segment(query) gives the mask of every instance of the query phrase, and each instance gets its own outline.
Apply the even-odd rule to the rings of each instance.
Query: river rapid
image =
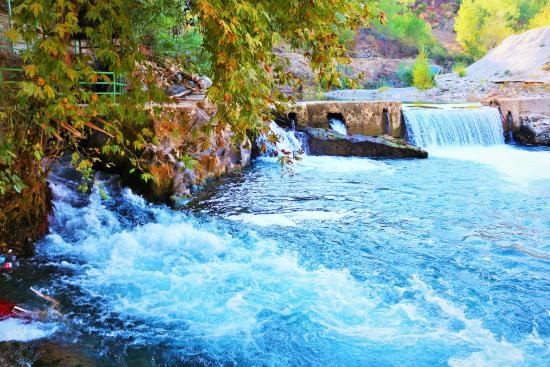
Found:
[[[37,255],[0,283],[0,294],[36,309],[45,305],[26,291],[31,285],[59,299],[63,316],[29,324],[11,320],[0,322],[0,341],[44,339],[74,346],[103,366],[547,366],[550,356],[550,150],[528,149],[501,144],[493,146],[433,147],[427,160],[387,160],[307,156],[290,171],[282,170],[275,158],[258,158],[250,168],[206,187],[182,212],[151,204],[119,185],[116,177],[99,176],[90,196],[76,191],[77,182],[67,167],[59,166],[49,178],[56,202],[50,234],[37,245]]]

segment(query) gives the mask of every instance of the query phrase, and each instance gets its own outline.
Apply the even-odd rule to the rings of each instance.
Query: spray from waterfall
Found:
[[[263,154],[272,157],[279,157],[283,155],[292,156],[301,155],[305,153],[307,154],[307,138],[305,133],[292,130],[293,129],[284,129],[272,121],[269,126],[270,132],[266,134],[260,134],[257,139],[257,145],[262,148]]]
[[[330,128],[334,131],[342,135],[348,135],[347,128],[345,125],[344,121],[340,119],[335,117],[330,117],[329,120]]]
[[[409,107],[403,109],[406,126],[407,136],[410,143],[423,148],[457,146],[483,146],[504,144],[504,133],[501,118],[498,109],[490,107],[462,108],[423,108]]]

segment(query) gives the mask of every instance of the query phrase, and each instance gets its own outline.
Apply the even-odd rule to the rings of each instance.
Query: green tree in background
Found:
[[[413,67],[412,74],[412,82],[413,86],[419,89],[423,90],[431,88],[435,85],[434,77],[430,70],[430,66],[427,53],[423,50],[421,50],[417,58]]]
[[[377,30],[386,36],[398,40],[407,46],[416,48],[417,50],[424,49],[441,53],[444,51],[433,36],[431,26],[419,17],[413,10],[416,0],[379,0],[376,5],[378,9],[384,13],[387,22],[381,24],[379,23],[374,26]]]
[[[547,6],[542,9],[530,20],[529,25],[530,28],[534,28],[546,26],[550,26],[550,4],[547,5]]]
[[[532,27],[547,25],[549,17],[543,18],[549,6],[548,0],[463,0],[456,19],[455,28],[457,35],[457,40],[463,47],[466,53],[475,59],[482,57],[489,49],[495,46],[505,38],[514,33],[524,31]],[[535,18],[539,19],[535,24],[531,21]]]

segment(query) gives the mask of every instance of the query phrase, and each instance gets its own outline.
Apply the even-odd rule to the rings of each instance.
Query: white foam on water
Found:
[[[307,211],[295,211],[293,212],[271,214],[243,214],[228,216],[227,219],[238,221],[265,227],[270,226],[279,226],[296,227],[306,221],[332,221],[337,220],[346,216],[346,212]]]
[[[420,292],[426,301],[436,306],[446,315],[463,323],[465,327],[461,330],[453,333],[445,332],[446,336],[481,349],[464,357],[453,357],[449,359],[449,366],[454,367],[477,366],[500,366],[504,367],[508,366],[512,367],[521,365],[525,360],[525,356],[523,351],[505,340],[498,340],[496,336],[490,331],[484,328],[481,320],[467,318],[463,308],[456,305],[437,294],[427,285],[415,275],[412,280],[412,288]]]
[[[38,322],[29,322],[17,319],[12,318],[0,321],[0,342],[14,341],[25,342],[45,338],[55,333],[58,328],[57,325]]]
[[[145,338],[159,338],[172,343],[187,343],[190,337],[214,343],[232,338],[238,343],[252,343],[265,332],[266,325],[277,323],[277,317],[302,313],[308,321],[304,321],[303,328],[321,327],[328,338],[358,345],[373,343],[397,345],[415,345],[419,342],[440,345],[444,348],[455,346],[472,350],[468,355],[452,357],[449,361],[450,366],[464,366],[472,363],[482,365],[520,365],[524,358],[522,350],[503,340],[499,340],[477,320],[467,318],[463,309],[440,296],[416,276],[405,290],[415,292],[419,296],[389,304],[377,291],[382,286],[367,280],[359,282],[346,269],[304,268],[294,252],[280,251],[276,243],[264,240],[251,233],[245,236],[245,240],[221,233],[209,225],[185,221],[181,217],[168,223],[154,223],[97,237],[92,236],[78,245],[53,243],[57,249],[86,260],[83,274],[66,280],[93,297],[101,297],[106,311],[114,311],[124,318],[140,318],[148,324]],[[326,213],[298,212],[293,220],[300,220],[314,215],[325,219]],[[460,320],[466,327],[457,331],[450,326],[450,319]],[[433,306],[437,306],[444,317],[433,315]],[[385,288],[391,292],[401,294],[403,290]]]
[[[488,147],[463,147],[432,149],[429,154],[434,157],[468,161],[487,165],[492,167],[502,174],[503,178],[516,184],[522,185],[526,185],[533,181],[544,180],[550,180],[550,151],[532,151],[519,149],[513,146],[501,145]]]
[[[393,172],[393,169],[387,164],[382,161],[375,160],[366,158],[354,157],[317,156],[316,156],[306,156],[300,161],[296,163],[296,172],[305,171],[310,171],[336,173],[370,172],[375,171],[378,173],[386,173]]]
[[[297,226],[297,223],[284,215],[285,214],[240,214],[236,215],[228,216],[227,219],[232,220],[239,221],[260,226],[264,227],[277,225],[278,226],[284,226],[293,227]]]
[[[84,295],[83,303],[98,296],[105,313],[114,313],[125,319],[142,321],[148,326],[140,331],[132,330],[136,339],[156,343],[169,343],[182,349],[198,339],[207,351],[222,359],[230,347],[239,350],[255,347],[268,333],[277,333],[277,327],[292,327],[284,322],[286,316],[296,316],[304,333],[342,345],[413,347],[420,345],[438,345],[444,350],[460,351],[447,361],[451,366],[476,365],[523,365],[532,342],[514,344],[498,338],[477,319],[469,319],[463,306],[455,304],[427,285],[418,277],[413,277],[405,288],[395,288],[388,284],[381,284],[365,270],[365,279],[359,281],[346,269],[329,269],[322,266],[306,266],[301,263],[297,253],[283,250],[275,242],[267,240],[246,229],[237,234],[230,235],[211,222],[200,222],[163,207],[154,207],[156,222],[124,229],[102,204],[99,195],[92,195],[89,206],[78,208],[56,204],[55,215],[61,228],[66,221],[83,234],[78,241],[67,241],[58,233],[50,234],[40,250],[54,256],[77,258],[83,263],[74,275],[61,280],[81,289]],[[312,220],[334,220],[346,216],[345,212],[302,211],[281,214],[285,217],[239,216],[231,219],[263,225],[294,225]],[[364,160],[371,170],[379,168],[379,162]],[[131,193],[126,192],[138,206],[146,205]],[[458,330],[451,324],[454,319],[465,325]],[[78,224],[73,218],[83,218],[83,214],[90,216]],[[117,332],[109,328],[104,334],[111,336]],[[404,293],[414,293],[405,299]]]

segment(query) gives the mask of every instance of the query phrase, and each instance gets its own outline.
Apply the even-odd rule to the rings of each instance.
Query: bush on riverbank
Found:
[[[417,58],[413,67],[412,74],[412,82],[413,86],[421,90],[429,89],[435,86],[435,82],[434,77],[430,70],[430,66],[427,54],[424,50],[421,50]]]
[[[452,69],[452,70],[457,76],[461,77],[465,77],[467,75],[466,66],[467,65],[461,62],[456,62]]]

